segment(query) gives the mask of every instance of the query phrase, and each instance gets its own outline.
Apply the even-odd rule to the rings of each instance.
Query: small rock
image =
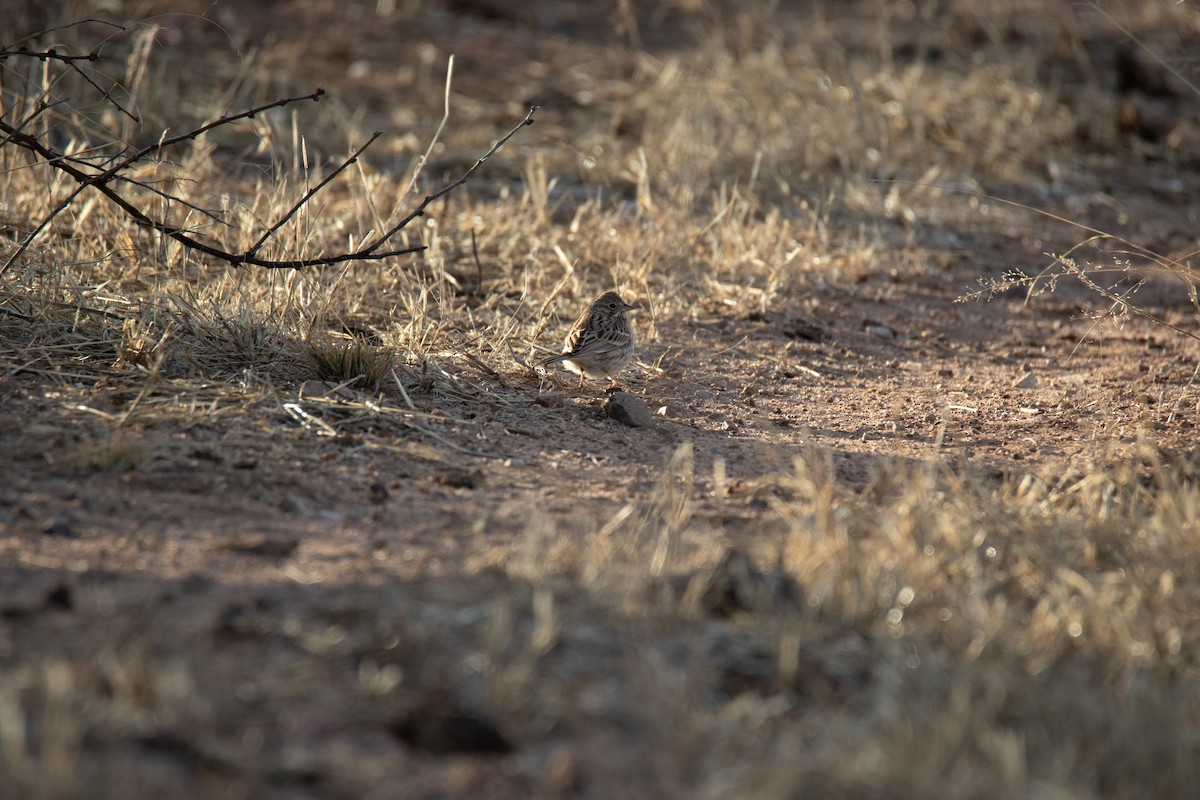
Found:
[[[540,394],[532,401],[537,405],[548,408],[559,408],[565,406],[565,398],[563,394],[559,393],[551,393],[547,394]]]
[[[375,481],[368,488],[368,497],[370,502],[374,504],[381,504],[387,501],[389,497],[389,492],[386,484],[381,481]]]
[[[626,392],[618,391],[611,394],[605,402],[603,407],[605,412],[609,417],[631,427],[651,427],[654,422],[653,417],[646,403],[639,398]]]
[[[74,539],[79,537],[79,534],[70,522],[60,519],[50,519],[42,526],[41,531],[42,535]]]
[[[882,339],[891,340],[895,338],[895,334],[893,330],[887,326],[877,323],[866,323],[864,327],[865,332]]]
[[[799,319],[793,319],[783,326],[782,331],[788,338],[812,342],[822,342],[826,337],[825,331],[818,326]]]
[[[295,551],[299,544],[299,540],[287,537],[259,535],[252,535],[226,543],[219,548],[230,552],[247,554],[279,559],[287,558]]]
[[[1034,388],[1037,382],[1036,377],[1032,372],[1025,372],[1017,379],[1012,383],[1015,388],[1027,389]]]
[[[484,474],[478,470],[472,470],[456,468],[451,468],[434,479],[442,485],[453,488],[475,489],[484,484]]]
[[[323,398],[330,394],[332,387],[328,383],[318,380],[307,380],[301,385],[299,393],[300,399]]]
[[[73,609],[74,603],[70,587],[65,584],[60,584],[49,593],[46,598],[46,608],[52,610],[58,610],[69,611]]]
[[[0,618],[11,619],[31,617],[39,614],[43,611],[72,611],[74,604],[71,587],[52,573],[43,572],[26,577],[20,586],[7,588],[0,600]]]
[[[488,717],[478,713],[455,710],[436,712],[422,710],[392,722],[390,729],[395,736],[418,750],[439,754],[466,753],[504,755],[513,752],[514,746],[499,730],[495,722]]]

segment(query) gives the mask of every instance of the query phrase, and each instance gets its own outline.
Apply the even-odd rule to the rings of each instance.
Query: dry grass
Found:
[[[389,115],[417,117],[300,209],[263,250],[277,259],[353,249],[463,171],[523,115],[523,88],[558,99],[463,186],[432,205],[396,243],[428,246],[418,257],[293,271],[240,268],[213,262],[135,224],[102,198],[82,193],[0,277],[0,593],[0,794],[16,797],[532,796],[713,797],[1187,797],[1199,783],[1200,490],[1194,461],[1143,442],[1098,442],[1096,459],[991,474],[974,463],[878,456],[864,482],[841,480],[827,442],[799,450],[764,437],[759,475],[731,478],[685,437],[628,439],[532,401],[552,388],[527,366],[558,341],[583,301],[612,286],[639,299],[637,390],[669,392],[672,416],[705,391],[695,365],[756,366],[759,392],[800,362],[795,350],[770,355],[718,325],[796,313],[823,287],[847,296],[882,275],[955,293],[965,277],[981,277],[993,293],[1078,277],[1087,313],[1124,319],[1144,311],[1159,328],[1194,337],[1195,250],[1163,255],[1166,232],[1103,234],[1076,252],[1070,228],[1029,252],[988,254],[982,245],[1030,224],[1029,208],[1069,206],[1101,192],[1085,173],[1126,146],[1111,124],[1118,101],[1095,79],[1095,60],[1122,35],[1094,14],[1068,2],[883,6],[881,15],[784,4],[671,3],[604,16],[562,3],[562,20],[589,19],[612,33],[567,35],[454,16],[430,3],[402,4],[431,52],[371,73],[393,85],[387,112],[357,112],[350,61],[377,53],[389,3],[342,6],[311,0],[291,4],[328,35],[305,40],[323,52],[285,78],[301,43],[264,40],[253,12],[224,22],[247,46],[235,70],[215,28],[148,17],[121,34],[92,24],[47,35],[33,44],[85,51],[112,36],[92,77],[146,120],[139,128],[62,64],[14,56],[0,62],[6,123],[33,112],[42,135],[69,154],[109,152],[295,91],[324,63],[333,99],[225,127],[139,166],[123,190],[138,206],[231,250],[245,249]],[[0,258],[5,258],[76,187],[10,143],[0,143]],[[1200,25],[1190,5],[1142,2],[1122,10],[1122,25],[1171,60]],[[431,753],[446,742],[413,720],[453,721],[456,709],[492,720],[518,750],[505,758]],[[1195,170],[1195,127],[1144,147],[1148,169]],[[451,123],[423,164],[444,89],[439,47],[458,49]],[[713,574],[734,546],[750,556],[752,588],[724,597]],[[1183,301],[1152,309],[1134,294],[1154,272],[1186,288]],[[490,49],[470,32],[507,36],[530,56],[487,72]],[[41,29],[39,5],[0,11],[6,31]],[[1005,270],[1045,260],[1044,249],[1065,254],[1034,279]],[[964,251],[979,264],[964,273],[938,267]],[[300,396],[312,376],[339,386],[320,396]],[[1191,382],[1174,407],[1195,416]]]
[[[373,389],[388,374],[391,364],[390,354],[373,347],[362,339],[352,339],[348,342],[334,341],[309,341],[306,356],[320,378],[338,383],[345,383],[366,389]]]

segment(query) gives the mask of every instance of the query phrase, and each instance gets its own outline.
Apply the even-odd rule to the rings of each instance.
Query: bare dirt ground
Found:
[[[772,797],[1037,796],[1185,796],[1197,742],[1196,637],[1189,598],[1162,589],[1198,577],[1190,550],[1172,568],[1063,534],[1073,514],[1043,501],[1043,522],[1070,544],[1039,543],[1010,506],[1034,482],[1069,496],[1132,464],[1147,487],[1154,464],[1195,459],[1200,394],[1194,275],[1200,189],[1197,94],[1157,92],[1118,63],[1125,35],[1097,13],[1046,11],[1047,34],[1016,4],[999,13],[863,2],[736,11],[719,5],[451,3],[332,4],[308,1],[221,5],[157,2],[55,7],[61,22],[90,15],[160,29],[161,85],[189,81],[171,69],[253,74],[234,108],[322,85],[333,99],[310,124],[314,143],[344,141],[345,129],[412,131],[372,166],[397,184],[438,123],[446,54],[455,53],[455,118],[426,174],[454,177],[537,102],[536,122],[487,163],[437,217],[459,283],[476,271],[457,213],[481,215],[481,283],[437,307],[438,332],[422,359],[396,346],[401,382],[325,394],[299,361],[261,359],[237,370],[173,356],[151,382],[130,368],[121,319],[25,302],[40,295],[8,273],[0,329],[0,778],[7,797]],[[630,171],[656,112],[636,105],[648,71],[712,45],[717,29],[733,63],[751,62],[763,40],[802,49],[809,34],[852,68],[845,110],[862,91],[872,131],[871,84],[919,67],[936,83],[998,63],[1030,61],[1024,93],[1055,92],[1070,120],[1041,155],[985,164],[950,110],[941,131],[922,130],[927,161],[904,151],[915,127],[874,140],[879,170],[847,165],[866,148],[793,166],[767,165],[747,190],[754,147],[722,177],[749,251],[776,211],[799,219],[790,236],[807,244],[792,278],[774,281],[773,264],[742,277],[715,178],[690,206]],[[869,543],[982,559],[1038,547],[1040,555],[1006,562],[988,591],[963,593],[1032,632],[1056,583],[1031,585],[1033,572],[1075,571],[1097,619],[1108,618],[1109,569],[1142,583],[1111,586],[1112,597],[1161,598],[1135,615],[1154,641],[1111,662],[1063,633],[1045,648],[977,621],[949,631],[960,561],[879,567],[838,562]],[[616,279],[637,302],[638,359],[620,383],[655,412],[654,427],[628,428],[603,414],[603,391],[528,369],[532,345],[554,349],[583,302]],[[548,318],[529,320],[513,344],[479,335],[542,305],[563,268],[549,245],[536,247],[498,222],[534,176],[553,180],[538,236],[584,254]],[[333,315],[391,344],[406,323],[392,274],[407,263],[348,266],[365,288]],[[1085,282],[1061,273],[1051,292],[1016,284],[969,296],[1017,268],[1033,275],[1092,234],[1033,208],[1115,235],[1086,251],[1103,267]],[[123,276],[108,289],[97,266],[86,303],[122,317],[135,306],[105,305],[105,292],[151,304],[158,285]],[[567,235],[582,206],[622,222],[615,251]],[[1184,35],[1147,10],[1124,21],[1166,51]],[[1075,685],[1122,687],[1089,724],[1082,698],[1054,706]],[[1127,769],[1106,750],[1137,739],[1167,743]],[[522,300],[521,258],[553,266],[538,295]],[[38,218],[10,203],[3,212],[7,243]],[[755,567],[718,569],[731,547],[749,555]],[[1120,271],[1133,243],[1158,257]],[[576,163],[590,153],[612,177],[597,180]],[[1011,682],[989,683],[979,653]],[[907,631],[888,614],[908,608],[916,594]],[[1066,736],[1073,755],[1041,754]],[[678,212],[701,221],[676,236]],[[86,217],[61,236],[89,237]]]

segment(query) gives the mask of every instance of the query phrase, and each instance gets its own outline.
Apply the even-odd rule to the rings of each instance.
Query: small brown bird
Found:
[[[626,313],[635,307],[627,303],[614,291],[608,291],[592,302],[574,325],[565,340],[562,354],[543,360],[544,367],[561,361],[567,369],[580,375],[580,390],[584,388],[585,378],[589,376],[608,377],[611,381],[609,389],[616,386],[615,376],[634,358],[635,339]]]

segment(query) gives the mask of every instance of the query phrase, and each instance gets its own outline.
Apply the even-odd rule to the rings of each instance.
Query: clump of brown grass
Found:
[[[759,485],[772,508],[745,540],[761,565],[778,564],[805,589],[803,610],[747,611],[720,622],[709,619],[690,589],[722,557],[710,531],[683,515],[673,500],[689,454],[680,452],[655,495],[630,508],[574,552],[564,539],[531,533],[538,564],[521,559],[513,567],[538,585],[553,586],[555,569],[582,570],[592,601],[621,612],[634,649],[615,677],[627,688],[618,711],[634,716],[655,744],[647,762],[626,769],[650,769],[660,790],[716,791],[727,786],[768,797],[796,784],[847,797],[934,793],[945,796],[1012,797],[1042,789],[1119,797],[1170,796],[1199,778],[1200,728],[1192,697],[1200,664],[1186,643],[1196,636],[1191,611],[1200,600],[1193,577],[1200,573],[1200,488],[1195,465],[1165,458],[1146,447],[1139,462],[1108,469],[1092,465],[1064,475],[1018,478],[991,487],[974,475],[880,460],[873,483],[858,491],[839,484],[822,455],[812,453]],[[609,559],[613,541],[626,541],[642,557]],[[557,640],[570,643],[576,624],[569,616],[559,618]],[[708,543],[685,551],[669,545],[674,540]],[[675,576],[673,591],[663,591],[662,574]],[[667,507],[678,529],[662,528]]]
[[[145,465],[153,452],[145,440],[138,436],[120,429],[97,436],[86,435],[76,443],[53,455],[53,466],[58,472],[68,475],[84,475],[94,473],[121,473],[134,471]]]
[[[374,346],[359,337],[338,338],[330,337],[313,337],[302,346],[302,356],[321,379],[362,389],[373,389],[391,371],[392,355],[388,350]]]

